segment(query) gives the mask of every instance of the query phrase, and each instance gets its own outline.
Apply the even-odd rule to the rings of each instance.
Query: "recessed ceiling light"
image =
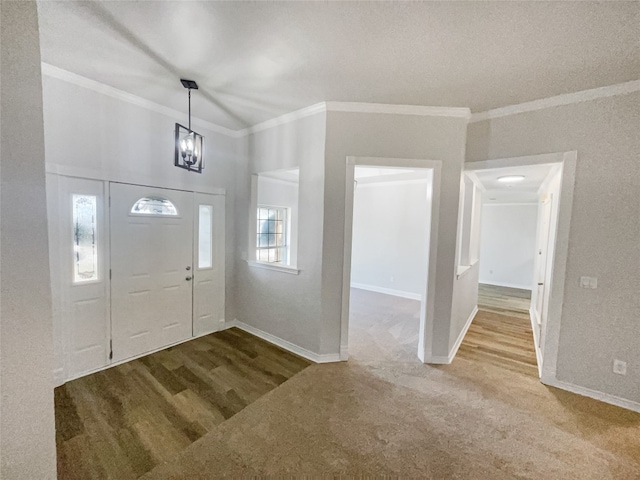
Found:
[[[525,177],[522,175],[505,175],[507,176],[502,176],[497,179],[499,182],[508,183],[518,182],[523,181]]]

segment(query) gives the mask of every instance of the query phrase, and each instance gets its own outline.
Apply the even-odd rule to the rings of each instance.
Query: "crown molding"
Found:
[[[465,107],[436,107],[430,106],[408,105],[381,104],[375,103],[341,102],[335,102],[326,102],[326,107],[327,111],[355,113],[373,113],[422,116],[429,116],[448,117],[469,119],[471,115],[470,109]]]
[[[192,123],[202,128],[234,138],[238,138],[307,117],[322,112],[369,113],[445,117],[466,119],[469,123],[473,123],[507,116],[620,95],[624,95],[640,91],[640,79],[627,82],[573,93],[560,95],[471,114],[470,109],[465,107],[441,107],[349,102],[321,102],[274,118],[240,130],[233,130],[193,116]],[[55,66],[42,62],[41,66],[43,75],[61,80],[173,118],[180,118],[184,113]]]
[[[322,112],[371,113],[405,115],[434,116],[470,119],[471,115],[469,108],[447,107],[438,107],[407,105],[378,104],[372,103],[344,102],[336,102],[332,101],[319,103],[280,116],[266,121],[239,131],[239,136],[243,136],[258,132],[304,118]]]
[[[326,102],[321,102],[283,115],[282,115],[247,128],[237,131],[237,136],[244,136],[288,123],[319,113],[326,111]]]
[[[41,65],[42,74],[57,79],[85,88],[128,103],[174,118],[182,118],[185,114],[179,111],[140,97],[85,77],[49,64],[42,62]],[[238,131],[232,130],[196,117],[192,117],[192,123],[195,125],[217,133],[236,138],[240,136]]]
[[[596,88],[572,93],[559,95],[514,105],[494,109],[482,112],[472,114],[469,122],[471,123],[493,119],[523,113],[588,101],[620,95],[624,95],[640,91],[640,80],[634,80],[628,82]]]

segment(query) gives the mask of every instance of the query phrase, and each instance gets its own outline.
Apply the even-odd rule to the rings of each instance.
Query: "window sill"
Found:
[[[289,274],[297,275],[301,272],[297,267],[284,265],[278,265],[270,263],[260,262],[247,260],[248,266],[255,267],[264,269],[277,271]]]
[[[474,266],[479,262],[477,260],[470,265],[458,266],[457,268],[456,275],[456,279],[459,279],[466,275],[471,269]]]

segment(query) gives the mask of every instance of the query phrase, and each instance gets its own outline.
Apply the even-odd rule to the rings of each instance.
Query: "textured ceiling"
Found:
[[[475,112],[640,78],[640,2],[469,2],[192,2],[170,1],[108,2],[40,1],[39,6],[42,57],[45,62],[167,106],[186,112],[186,93],[179,81],[180,76],[196,80],[201,85],[193,100],[193,115],[232,129],[242,128],[325,100],[458,107],[469,107]]]

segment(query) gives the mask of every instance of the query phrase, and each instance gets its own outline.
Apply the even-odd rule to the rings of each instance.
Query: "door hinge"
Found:
[[[113,358],[113,349],[112,340],[110,340],[110,348],[109,359],[112,360]]]
[[[112,277],[112,271],[113,270],[109,269],[109,277],[110,281]]]

